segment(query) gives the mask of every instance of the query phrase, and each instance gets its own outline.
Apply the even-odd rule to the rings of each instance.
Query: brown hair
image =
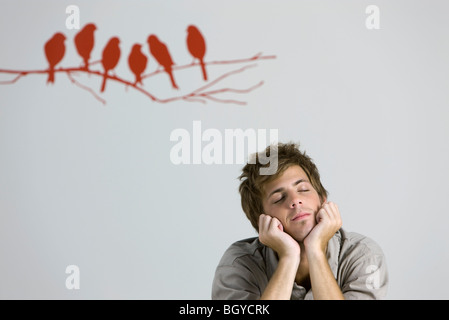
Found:
[[[291,143],[279,143],[275,145],[268,146],[265,150],[266,156],[270,156],[270,152],[277,152],[277,158],[278,164],[277,171],[272,175],[260,175],[260,168],[268,167],[269,164],[261,164],[258,160],[260,156],[256,153],[252,155],[253,160],[248,162],[242,169],[242,174],[238,177],[241,182],[239,188],[239,192],[241,196],[241,202],[242,208],[254,228],[258,231],[258,221],[260,214],[264,213],[262,202],[262,198],[265,192],[264,188],[266,184],[278,178],[289,167],[295,165],[299,165],[307,175],[313,187],[317,192],[322,202],[327,198],[328,193],[321,183],[319,173],[317,168],[310,157],[306,153],[299,150],[299,144]]]

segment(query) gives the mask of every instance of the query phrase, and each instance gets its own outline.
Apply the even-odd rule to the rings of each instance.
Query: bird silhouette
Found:
[[[109,71],[115,68],[118,63],[120,56],[120,50],[119,45],[120,41],[118,37],[112,37],[108,42],[105,47],[102,54],[102,59],[101,63],[102,63],[104,69],[104,73],[103,82],[101,88],[101,92],[104,92],[106,84],[107,76]]]
[[[54,34],[52,38],[47,41],[44,46],[45,55],[47,60],[49,64],[49,68],[48,72],[49,74],[48,78],[47,83],[54,83],[54,69],[57,64],[63,59],[65,52],[65,46],[64,42],[66,38],[64,34],[58,32]]]
[[[147,40],[149,46],[150,52],[161,66],[164,68],[165,72],[169,75],[172,86],[174,89],[178,89],[173,75],[172,68],[174,64],[169,52],[167,46],[162,42],[154,35],[150,35]]]
[[[128,58],[128,62],[130,69],[134,74],[135,76],[135,81],[134,85],[140,84],[143,85],[142,81],[141,76],[145,69],[147,65],[147,58],[141,51],[141,47],[143,47],[139,44],[134,44],[131,50],[130,54]]]
[[[204,56],[206,51],[206,47],[205,40],[203,36],[197,27],[193,25],[189,25],[187,29],[187,41],[186,39],[188,49],[191,55],[195,58],[199,59],[201,67],[204,81],[207,81],[207,75],[205,66],[204,61]]]
[[[89,62],[91,52],[94,46],[94,32],[96,28],[95,24],[91,23],[85,25],[82,30],[77,33],[74,38],[75,45],[78,53],[83,59],[84,64],[83,69],[88,70],[88,60]]]

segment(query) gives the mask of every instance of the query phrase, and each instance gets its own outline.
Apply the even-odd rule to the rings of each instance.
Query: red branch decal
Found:
[[[198,102],[205,103],[211,101],[244,105],[246,102],[234,99],[226,99],[221,96],[223,93],[242,94],[248,93],[263,85],[263,80],[246,88],[220,88],[219,84],[225,79],[257,66],[257,61],[277,58],[273,55],[263,55],[259,53],[250,58],[216,61],[205,61],[206,43],[202,34],[196,26],[190,25],[187,29],[186,45],[189,52],[195,61],[184,65],[175,65],[167,46],[155,35],[150,35],[147,40],[149,51],[160,67],[151,73],[144,74],[149,59],[142,51],[142,45],[137,43],[132,46],[128,59],[128,66],[136,78],[132,81],[128,80],[115,74],[111,74],[118,64],[121,54],[119,37],[112,37],[103,49],[101,60],[89,62],[91,52],[94,46],[94,33],[97,27],[91,23],[84,26],[74,37],[75,46],[79,55],[82,59],[83,65],[79,67],[56,67],[62,60],[66,50],[64,42],[67,38],[61,33],[57,33],[44,44],[44,51],[49,65],[47,69],[35,70],[16,70],[0,69],[0,73],[14,75],[14,78],[0,82],[0,84],[7,85],[16,83],[20,78],[32,74],[47,74],[47,84],[53,84],[55,80],[55,75],[59,73],[65,73],[70,81],[77,86],[91,93],[101,103],[106,104],[106,100],[101,97],[101,93],[105,92],[108,82],[113,81],[123,84],[126,88],[131,87],[145,95],[153,101],[160,103],[167,103],[181,100],[189,102]],[[197,68],[201,70],[202,80],[206,83],[191,92],[166,98],[159,98],[153,93],[143,88],[144,80],[162,73],[167,73],[169,83],[174,90],[179,90],[174,72],[190,68]],[[101,79],[100,93],[74,79],[80,72],[100,77]],[[243,66],[230,70],[211,80],[208,69],[216,65],[232,65],[234,64],[246,64]],[[101,64],[104,70],[94,70],[90,68],[97,64]]]

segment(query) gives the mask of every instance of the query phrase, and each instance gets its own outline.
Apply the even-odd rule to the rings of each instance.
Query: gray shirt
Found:
[[[380,247],[372,240],[362,235],[340,229],[329,241],[327,249],[327,256],[330,267],[338,284],[341,289],[345,299],[382,299],[386,297],[388,282],[388,275],[385,257]],[[255,300],[260,298],[277,267],[278,261],[277,254],[270,248],[264,245],[256,237],[239,241],[231,245],[225,252],[216,269],[212,290],[212,299],[218,299],[222,300],[229,299],[242,299]],[[294,282],[291,298],[295,300],[304,299],[313,299],[312,289],[308,290]]]

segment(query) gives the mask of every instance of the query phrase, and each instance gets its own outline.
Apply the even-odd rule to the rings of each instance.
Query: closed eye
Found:
[[[275,204],[279,203],[284,200],[285,197],[283,196],[278,200],[273,203]]]

